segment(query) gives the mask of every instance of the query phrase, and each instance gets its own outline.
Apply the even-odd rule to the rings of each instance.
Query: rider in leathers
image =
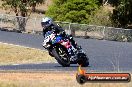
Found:
[[[42,19],[41,24],[43,28],[43,35],[45,39],[45,36],[46,32],[50,31],[54,31],[54,33],[62,35],[62,37],[68,38],[72,44],[76,49],[79,49],[77,43],[74,41],[72,36],[71,35],[67,35],[63,29],[57,24],[54,24],[51,18],[47,17],[46,17]]]

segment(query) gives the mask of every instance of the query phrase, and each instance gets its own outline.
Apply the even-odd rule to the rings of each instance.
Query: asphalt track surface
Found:
[[[78,44],[81,45],[84,50],[87,54],[89,58],[90,64],[90,66],[85,68],[87,69],[85,70],[96,71],[132,71],[132,43],[124,42],[120,42],[101,40],[89,39],[75,38],[75,42],[76,40]],[[36,48],[44,50],[42,46],[43,36],[41,35],[26,34],[11,32],[0,31],[0,42],[9,43],[11,44],[20,45],[28,47]],[[29,70],[38,71],[50,70],[57,71],[76,71],[78,66],[79,65],[71,65],[71,67],[62,67],[57,63],[43,63],[41,64],[32,64],[14,65],[8,65],[0,66],[0,70],[26,70],[31,71]]]

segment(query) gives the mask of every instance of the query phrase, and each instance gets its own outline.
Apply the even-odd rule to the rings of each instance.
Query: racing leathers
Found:
[[[55,34],[59,34],[63,37],[68,38],[73,46],[76,48],[77,48],[77,44],[73,39],[72,35],[67,35],[65,32],[59,25],[51,24],[50,26],[44,29],[43,30],[43,35],[45,39],[45,36],[46,32],[50,31],[54,31]]]

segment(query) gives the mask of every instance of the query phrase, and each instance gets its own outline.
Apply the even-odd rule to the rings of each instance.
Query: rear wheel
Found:
[[[78,64],[82,66],[82,67],[86,67],[89,66],[89,60],[87,56],[83,53],[79,53],[78,56]]]
[[[65,47],[64,49],[64,47],[60,45],[58,46],[54,48],[53,48],[52,52],[55,58],[58,62],[58,63],[64,67],[69,67],[70,65],[70,59],[68,55],[68,53],[66,49]]]

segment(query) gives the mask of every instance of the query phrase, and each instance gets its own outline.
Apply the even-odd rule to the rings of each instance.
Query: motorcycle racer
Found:
[[[50,56],[54,57],[60,65],[65,66],[63,67],[67,67],[71,65],[69,64],[78,64],[84,66],[88,66],[89,64],[88,58],[86,54],[82,49],[80,45],[79,47],[76,42],[73,39],[72,35],[67,35],[63,29],[62,28],[62,27],[57,24],[56,25],[50,17],[44,17],[46,18],[42,18],[41,23],[41,25],[43,29],[43,37],[44,35],[43,47],[48,50]]]
[[[79,47],[75,41],[73,39],[72,35],[67,35],[63,29],[62,30],[61,26],[58,25],[53,22],[52,18],[48,17],[44,17],[46,18],[42,18],[41,23],[41,25],[43,29],[43,35],[45,39],[45,36],[46,32],[50,31],[54,31],[54,33],[59,34],[63,37],[65,37],[69,39],[74,47],[77,49],[79,49]]]

